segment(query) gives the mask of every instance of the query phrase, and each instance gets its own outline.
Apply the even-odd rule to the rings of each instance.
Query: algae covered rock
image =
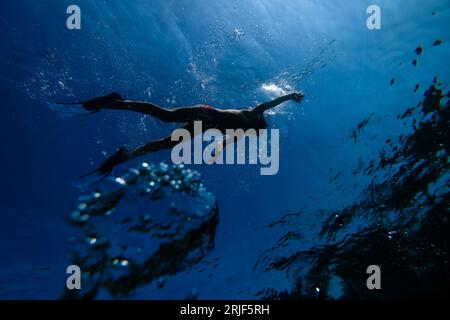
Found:
[[[139,168],[128,170],[123,176],[110,178],[97,187],[95,192],[80,198],[77,208],[69,215],[69,221],[76,229],[78,235],[71,240],[73,245],[72,262],[80,267],[82,274],[82,290],[65,291],[63,298],[126,297],[138,287],[146,285],[159,278],[173,275],[190,267],[199,261],[213,249],[215,232],[218,221],[218,209],[214,195],[203,186],[200,174],[182,166],[162,164],[156,166],[143,163]]]

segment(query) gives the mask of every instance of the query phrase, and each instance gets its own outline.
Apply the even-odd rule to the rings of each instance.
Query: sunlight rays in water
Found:
[[[279,96],[287,94],[287,93],[289,89],[291,90],[293,89],[289,86],[280,86],[274,83],[264,83],[261,85],[261,89],[262,91],[271,95],[275,95]]]

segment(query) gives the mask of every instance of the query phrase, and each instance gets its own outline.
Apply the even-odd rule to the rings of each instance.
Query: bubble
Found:
[[[126,182],[123,178],[119,177],[115,179],[115,183],[116,182],[121,185],[125,185],[126,183]]]
[[[78,211],[73,211],[71,215],[72,219],[78,219],[80,216],[80,212]]]

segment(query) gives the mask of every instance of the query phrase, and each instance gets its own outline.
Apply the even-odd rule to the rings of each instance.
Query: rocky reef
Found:
[[[347,299],[450,297],[450,236],[450,181],[449,177],[450,125],[450,93],[445,93],[435,79],[424,93],[424,99],[415,107],[409,108],[397,117],[401,121],[410,121],[411,132],[387,140],[377,157],[365,163],[361,162],[353,174],[368,177],[370,181],[357,200],[338,210],[323,210],[319,212],[291,212],[271,224],[270,228],[281,228],[283,234],[273,247],[262,253],[254,268],[263,272],[283,272],[293,283],[292,287],[283,291],[267,288],[256,293],[262,299],[300,299],[304,298]],[[306,248],[302,245],[304,229],[302,223],[307,217],[325,215],[314,246]],[[382,271],[382,290],[368,290],[366,286],[366,268],[370,265],[379,265]]]
[[[198,172],[177,165],[170,166],[166,164],[154,165],[143,163],[139,168],[128,170],[123,176],[110,178],[101,183],[93,193],[80,197],[77,208],[69,215],[68,220],[76,229],[76,236],[71,239],[73,249],[72,256],[72,263],[80,267],[82,274],[82,290],[66,290],[63,294],[63,299],[126,298],[137,288],[156,282],[158,286],[164,286],[164,279],[196,264],[213,249],[216,228],[219,218],[218,207],[214,195],[205,189]]]

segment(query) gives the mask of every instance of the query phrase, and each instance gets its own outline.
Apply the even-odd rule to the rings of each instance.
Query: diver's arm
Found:
[[[253,108],[252,111],[258,113],[262,113],[267,110],[273,108],[286,101],[291,100],[298,102],[302,101],[304,97],[304,93],[292,93],[277,98],[273,100],[259,105]]]

